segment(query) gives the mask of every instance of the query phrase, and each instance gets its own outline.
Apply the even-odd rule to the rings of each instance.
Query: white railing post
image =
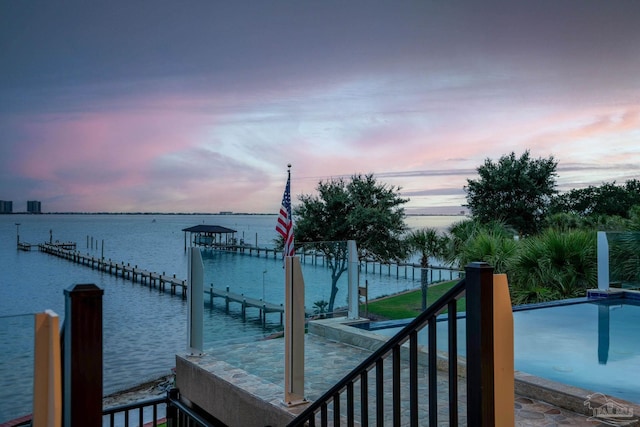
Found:
[[[285,328],[284,332],[285,338],[285,382],[284,405],[291,406],[306,403],[304,396],[304,348],[305,328],[304,283],[299,257],[295,256],[286,256],[285,261]]]
[[[203,331],[204,289],[203,285],[204,269],[200,249],[196,247],[191,247],[189,253],[188,259],[189,267],[188,271],[187,298],[187,332],[188,336],[187,351],[193,355],[201,355],[203,352]]]
[[[601,290],[608,290],[610,285],[609,268],[609,250],[606,232],[602,231],[597,231],[597,267],[598,289]]]
[[[359,319],[359,292],[358,294],[359,280],[358,255],[356,242],[353,240],[347,240],[348,256],[348,310],[347,319]]]

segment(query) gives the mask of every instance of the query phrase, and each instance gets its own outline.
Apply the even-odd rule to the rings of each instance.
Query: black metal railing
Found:
[[[181,400],[178,389],[167,390],[166,396],[105,409],[103,411],[103,426],[116,427],[114,426],[134,427],[166,425],[168,427],[226,427],[226,425],[200,409],[190,406]],[[146,422],[144,420],[145,416],[152,419]],[[160,415],[164,408],[164,418]]]
[[[136,425],[141,426],[145,425],[144,417],[146,410],[151,409],[151,413],[152,421],[147,422],[150,426],[157,427],[159,424],[159,409],[166,411],[168,400],[168,396],[163,396],[152,399],[113,407],[103,410],[103,425],[107,425],[110,427],[114,427],[117,425],[123,425],[127,427]],[[108,425],[104,422],[108,420]]]
[[[448,414],[448,425],[455,427],[459,424],[459,401],[465,400],[458,391],[457,300],[466,294],[466,336],[467,352],[466,375],[466,425],[489,426],[494,424],[493,366],[493,270],[487,263],[471,263],[466,268],[466,277],[455,285],[436,302],[423,312],[293,420],[287,427],[342,425],[367,427],[370,423],[377,426],[391,425],[398,426],[438,425],[439,405],[438,397],[439,391],[438,365],[436,317],[447,309],[448,339],[447,369],[448,410],[441,410]],[[426,385],[423,380],[424,376],[425,353],[419,348],[418,333],[426,327],[428,332],[426,363]],[[424,396],[426,387],[427,405],[420,405],[420,397]],[[369,386],[369,378],[375,376],[375,383]],[[390,375],[384,375],[390,364]],[[345,414],[341,406],[345,404]]]

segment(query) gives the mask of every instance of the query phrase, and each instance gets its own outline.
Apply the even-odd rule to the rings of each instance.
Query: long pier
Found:
[[[175,273],[171,276],[142,269],[136,265],[132,266],[123,262],[119,263],[75,251],[75,244],[46,243],[38,244],[38,251],[65,259],[74,263],[86,266],[132,282],[147,285],[151,288],[157,288],[164,293],[168,285],[172,295],[181,294],[182,298],[186,298],[187,288],[187,280],[176,278]],[[284,306],[280,305],[230,292],[228,286],[225,291],[211,286],[203,292],[209,295],[209,303],[212,310],[214,306],[214,298],[221,298],[225,300],[225,309],[228,314],[230,303],[236,303],[241,305],[242,318],[246,321],[246,313],[248,308],[258,308],[261,321],[266,325],[266,313],[280,313],[280,325],[283,321]]]
[[[137,282],[164,291],[165,291],[168,284],[172,295],[176,295],[179,287],[183,298],[186,298],[186,293],[187,285],[186,280],[179,279],[174,276],[167,276],[165,273],[161,274],[142,269],[124,262],[118,263],[111,260],[107,260],[87,254],[83,254],[76,250],[66,249],[63,245],[52,243],[44,243],[38,245],[39,251],[65,259],[75,263],[83,265],[133,282]]]
[[[368,259],[364,259],[360,261],[360,269],[365,273],[369,273],[381,275],[385,274],[392,277],[416,280],[420,278],[422,268],[420,264],[399,262],[381,262]],[[268,258],[272,257],[275,259],[282,256],[282,251],[271,248],[261,248],[256,246],[220,243],[212,243],[214,244],[198,245],[206,249],[233,252],[252,256]],[[461,278],[464,272],[458,269],[441,266],[430,266],[427,268],[430,283],[443,280],[452,280]],[[300,258],[301,263],[306,264],[325,266],[326,262],[325,255],[317,251],[304,250],[304,248],[296,248],[296,253]],[[419,272],[416,278],[416,270]]]

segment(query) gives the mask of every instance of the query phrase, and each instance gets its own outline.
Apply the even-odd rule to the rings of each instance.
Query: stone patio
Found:
[[[284,396],[284,343],[282,339],[272,339],[253,343],[228,345],[212,349],[202,357],[179,356],[177,363],[177,385],[180,390],[193,390],[193,384],[186,383],[201,381],[202,373],[209,373],[228,387],[238,388],[249,397],[250,405],[269,405],[276,410],[283,410],[282,400]],[[310,333],[305,336],[305,396],[310,402],[318,398],[368,356],[376,345],[366,338],[371,334],[364,331],[365,339],[357,338],[344,339],[342,330],[334,327],[333,337],[328,339],[326,330],[310,327]],[[584,426],[607,426],[583,413],[579,413],[529,397],[515,394],[515,417],[517,426],[556,426],[561,425]],[[445,372],[439,372],[438,382],[439,388],[439,425],[448,425],[446,418],[448,411],[448,380]],[[458,383],[460,425],[466,425],[466,386],[463,378]],[[428,407],[426,381],[420,381],[421,425],[427,425]],[[560,402],[565,399],[566,390],[553,391],[548,382],[543,384],[545,394]],[[228,392],[221,394],[212,389],[200,389],[191,393],[206,395],[211,399],[224,399]],[[190,381],[188,374],[180,375],[185,365],[191,365],[199,371]],[[283,425],[285,421],[260,418],[255,425]],[[391,416],[391,392],[385,392],[385,415]],[[305,405],[288,410],[290,419],[303,410]],[[402,413],[403,426],[408,420],[408,408],[405,400]],[[427,366],[420,366],[420,378],[427,378]],[[370,393],[370,409],[375,407],[374,398],[375,392]],[[408,379],[408,367],[402,366],[402,375]],[[385,362],[385,375],[391,372],[390,363]],[[563,406],[574,407],[584,412],[585,408],[577,408],[579,402]],[[207,401],[196,403],[206,409]],[[236,395],[236,402],[228,401],[227,405],[239,404]],[[359,341],[357,346],[352,344],[354,340]],[[360,402],[356,392],[355,401]],[[370,388],[374,381],[369,380]]]

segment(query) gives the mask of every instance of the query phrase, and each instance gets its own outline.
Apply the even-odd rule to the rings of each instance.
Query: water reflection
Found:
[[[609,305],[602,304],[598,306],[598,358],[599,364],[606,365],[608,360],[610,343],[610,309]]]

